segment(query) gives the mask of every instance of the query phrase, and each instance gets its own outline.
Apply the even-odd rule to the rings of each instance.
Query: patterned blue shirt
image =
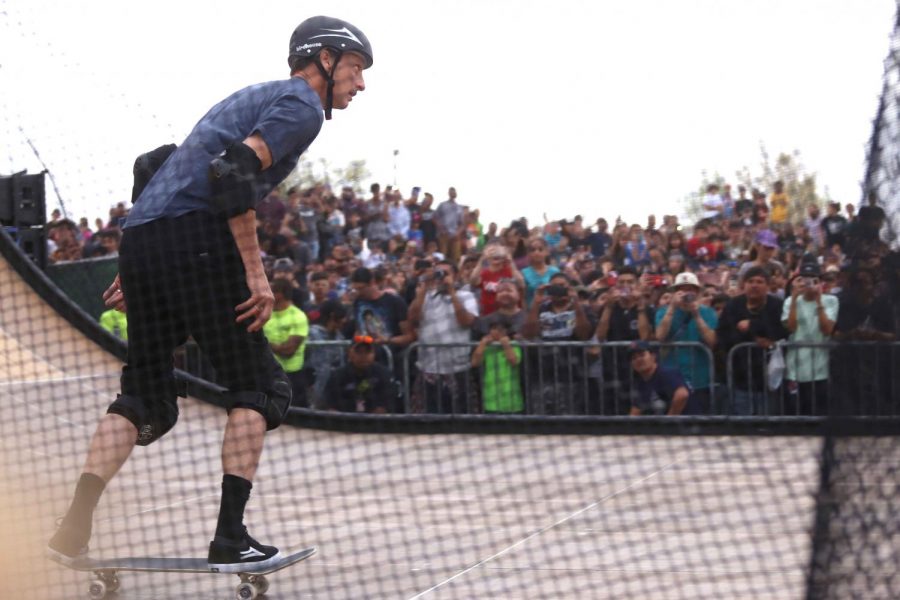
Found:
[[[291,78],[251,86],[236,92],[213,107],[197,124],[185,140],[160,168],[137,199],[124,227],[132,227],[167,217],[175,217],[195,211],[213,212],[210,201],[211,191],[208,170],[211,161],[233,143],[241,142],[254,133],[259,133],[272,154],[272,166],[261,173],[257,180],[257,200],[265,196],[293,170],[301,155],[318,135],[324,120],[320,98],[302,78]]]

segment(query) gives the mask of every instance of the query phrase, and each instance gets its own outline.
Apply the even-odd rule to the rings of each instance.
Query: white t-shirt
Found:
[[[703,199],[703,218],[709,219],[710,218],[716,218],[721,215],[721,210],[724,205],[724,203],[720,195],[716,194],[706,194]]]

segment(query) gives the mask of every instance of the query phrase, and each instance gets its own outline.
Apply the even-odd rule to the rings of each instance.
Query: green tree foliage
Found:
[[[714,183],[720,186],[731,182],[733,198],[737,197],[737,185],[744,185],[750,193],[754,188],[766,194],[767,202],[776,181],[782,181],[789,198],[789,220],[793,223],[802,222],[808,206],[814,204],[821,207],[831,199],[826,188],[822,193],[817,189],[816,172],[807,170],[802,161],[799,150],[795,150],[790,154],[782,152],[773,161],[764,144],[760,143],[760,164],[756,172],[745,166],[736,171],[734,179],[730,182],[718,172],[711,175],[705,170],[701,172],[701,182],[696,192],[692,192],[685,197],[682,203],[685,208],[685,215],[690,222],[696,222],[702,214],[702,199],[708,185]]]
[[[339,187],[346,185],[352,186],[357,193],[362,193],[364,184],[371,178],[371,174],[366,165],[366,160],[353,160],[345,168],[333,167],[325,158],[315,159],[304,156],[293,170],[279,186],[279,191],[284,194],[293,187],[308,188],[323,184]]]

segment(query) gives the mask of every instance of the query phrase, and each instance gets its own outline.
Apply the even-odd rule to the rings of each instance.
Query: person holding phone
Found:
[[[491,244],[486,247],[480,269],[474,270],[470,278],[472,289],[480,288],[480,297],[481,315],[489,315],[496,310],[496,301],[497,285],[501,280],[512,279],[521,290],[525,288],[524,278],[513,262],[508,250],[500,244]]]
[[[814,261],[803,261],[798,276],[791,282],[791,294],[784,302],[781,321],[790,334],[789,341],[803,343],[825,343],[831,338],[839,310],[838,297],[823,292],[819,264]],[[800,348],[790,348],[786,356],[786,413],[792,415],[806,415],[827,414],[829,366],[829,350],[824,348]]]
[[[656,338],[661,342],[698,342],[710,348],[716,345],[716,330],[718,319],[714,309],[699,303],[700,284],[696,274],[684,272],[677,275],[673,287],[673,294],[667,306],[658,308],[655,317]],[[708,414],[711,402],[711,385],[709,357],[702,349],[694,347],[681,347],[667,353],[662,363],[666,366],[678,368],[686,381],[694,392],[695,406],[704,413]]]

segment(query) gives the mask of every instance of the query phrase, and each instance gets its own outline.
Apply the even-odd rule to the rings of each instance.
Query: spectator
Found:
[[[556,266],[549,264],[549,256],[547,243],[543,238],[537,238],[532,238],[527,244],[529,263],[522,271],[522,275],[525,286],[525,300],[526,306],[530,306],[536,290],[540,287],[549,283],[550,277],[560,271]]]
[[[79,233],[80,241],[84,244],[89,243],[93,234],[89,226],[88,221],[86,217],[82,217],[79,221]]]
[[[649,253],[649,249],[642,230],[638,226],[634,226],[629,233],[629,238],[624,247],[625,258],[624,263],[627,266],[632,266],[642,268],[650,262]]]
[[[623,267],[618,273],[616,285],[606,294],[595,335],[598,342],[620,342],[641,340],[646,341],[652,338],[654,315],[648,304],[648,299],[643,288],[639,285],[636,270],[630,267]],[[620,400],[629,396],[632,389],[631,367],[625,351],[619,346],[602,348],[603,378],[606,385],[603,395],[604,404],[601,414],[616,414],[622,411],[617,408],[626,406]]]
[[[391,234],[388,222],[389,218],[387,211],[382,211],[381,213],[373,214],[369,222],[365,228],[365,237],[370,248],[376,246],[380,247],[384,252],[387,248],[387,243],[391,238]]]
[[[848,223],[847,219],[840,214],[840,202],[829,202],[826,209],[827,213],[821,224],[825,239],[825,248],[832,249],[836,246],[843,248],[845,241],[844,236]]]
[[[365,267],[360,267],[354,271],[350,279],[355,298],[352,312],[353,320],[352,324],[356,334],[372,337],[376,344],[385,346],[392,353],[394,365],[394,374],[397,381],[402,380],[403,375],[401,353],[415,338],[415,333],[408,319],[408,306],[400,296],[386,293],[377,286],[373,272]]]
[[[566,275],[560,273],[551,277],[549,285],[539,288],[523,324],[522,335],[525,339],[546,342],[584,341],[590,338],[594,327]],[[560,346],[539,347],[533,355],[533,369],[529,369],[530,383],[528,390],[530,407],[540,414],[560,414],[567,411],[563,406],[564,401],[569,403],[568,412],[572,412],[573,403],[582,400],[584,392],[579,386],[584,363],[583,348],[576,348]]]
[[[709,184],[706,189],[702,202],[703,211],[702,215],[704,220],[718,220],[722,218],[724,209],[724,201],[719,193],[720,187],[716,184]]]
[[[434,199],[432,193],[425,193],[423,201],[419,211],[421,219],[420,223],[420,227],[423,237],[423,248],[432,242],[436,242],[438,238],[437,226],[434,220],[435,211],[433,208]]]
[[[733,378],[732,385],[733,402],[732,413],[738,415],[769,415],[768,396],[766,389],[766,351],[771,350],[777,341],[785,338],[787,333],[781,322],[783,301],[769,294],[770,273],[764,267],[756,266],[747,270],[743,282],[743,294],[731,299],[724,309],[716,331],[723,352],[731,357]],[[744,347],[731,352],[732,348],[743,343],[754,343],[753,347]]]
[[[891,387],[891,371],[897,368],[895,355],[892,356],[891,348],[854,345],[837,346],[833,355],[832,372],[834,383],[833,401],[837,399],[844,402],[854,399],[859,404],[852,406],[844,405],[830,408],[837,411],[871,415],[895,413],[899,396]],[[896,340],[893,310],[888,294],[878,293],[876,274],[868,268],[853,266],[847,274],[846,285],[838,296],[839,306],[834,335],[835,340],[846,342],[892,342]]]
[[[820,278],[821,272],[817,262],[813,260],[802,263],[798,276],[791,282],[791,294],[784,303],[781,322],[790,334],[789,342],[820,344],[829,341],[837,318],[839,303],[835,296],[823,293]],[[804,415],[827,414],[829,367],[829,350],[820,348],[791,348],[786,354],[786,413]]]
[[[522,275],[513,263],[508,251],[503,245],[493,244],[486,247],[482,264],[482,268],[474,271],[470,280],[473,289],[480,288],[480,300],[481,314],[487,315],[495,310],[496,289],[498,282],[504,279],[513,279],[520,288],[524,289],[524,280]]]
[[[519,288],[513,280],[502,280],[497,284],[495,310],[488,315],[480,315],[472,325],[474,339],[479,340],[490,333],[490,329],[496,324],[502,325],[504,331],[508,335],[515,337],[521,334],[525,318],[525,313],[520,304],[520,295]]]
[[[270,283],[275,302],[270,319],[264,324],[263,333],[268,341],[276,360],[282,367],[290,380],[293,392],[292,405],[308,407],[306,395],[306,384],[302,371],[304,362],[305,342],[309,332],[309,325],[306,315],[291,301],[293,290],[292,282],[287,279],[275,279]]]
[[[325,408],[324,392],[326,384],[333,370],[341,366],[344,361],[345,349],[338,345],[327,345],[313,343],[308,346],[305,361],[305,366],[311,374],[313,379],[310,396],[310,406],[317,408]],[[319,319],[318,324],[313,324],[309,329],[309,342],[339,342],[346,339],[342,334],[342,330],[345,324],[347,316],[347,311],[343,304],[336,300],[327,300],[318,307]]]
[[[127,317],[125,312],[114,309],[108,309],[101,314],[99,320],[100,326],[122,340],[127,342],[128,338],[127,327]]]
[[[742,223],[746,226],[752,225],[753,201],[746,196],[747,190],[744,185],[738,185],[738,197],[734,203],[734,214],[732,218]]]
[[[587,240],[593,256],[597,258],[604,256],[612,243],[612,239],[608,232],[608,224],[606,220],[602,218],[598,218],[596,222],[596,230],[588,235]]]
[[[333,411],[383,414],[388,412],[396,395],[390,372],[387,368],[375,362],[375,348],[373,339],[369,336],[354,336],[353,342],[348,352],[348,363],[332,371],[327,382],[324,395],[327,409]]]
[[[770,207],[771,205],[770,221],[774,227],[779,227],[788,222],[789,212],[789,199],[787,194],[784,190],[784,185],[782,181],[776,181],[773,186],[773,191],[770,197]]]
[[[434,214],[434,223],[437,229],[440,252],[449,260],[455,264],[459,261],[461,254],[461,245],[465,227],[463,207],[456,202],[457,194],[455,187],[450,187],[448,191],[448,199],[440,204]]]
[[[389,232],[394,239],[407,240],[411,222],[411,217],[410,212],[406,205],[402,204],[400,194],[397,193],[392,196],[388,210],[389,218]]]
[[[412,392],[413,412],[444,413],[468,413],[475,409],[475,389],[469,377],[470,329],[478,314],[478,306],[474,294],[457,288],[456,266],[448,261],[437,263],[433,276],[418,283],[416,297],[409,309],[409,320],[413,326],[418,328],[418,337],[421,345],[418,351],[418,373]],[[429,344],[453,344],[449,347],[428,347]]]
[[[815,204],[810,204],[807,208],[807,215],[804,221],[804,226],[806,229],[813,245],[816,250],[820,250],[824,247],[825,241],[823,226],[823,218],[821,215],[819,207]]]
[[[751,254],[751,260],[743,263],[739,269],[738,276],[740,280],[744,279],[748,270],[755,266],[759,266],[769,269],[774,264],[780,267],[782,272],[784,272],[784,265],[776,259],[779,246],[776,235],[773,231],[764,229],[757,233]]]
[[[52,263],[79,260],[83,258],[83,248],[79,238],[78,229],[74,222],[68,219],[61,219],[48,226],[48,238],[55,243],[55,249],[49,255],[49,261]]]
[[[331,291],[331,286],[328,273],[321,271],[311,274],[309,283],[311,297],[302,306],[303,311],[306,313],[311,324],[322,324],[321,317],[321,309],[323,304],[327,301],[338,295]]]
[[[481,396],[485,413],[522,413],[524,409],[524,397],[521,384],[521,375],[522,349],[518,345],[514,345],[510,338],[511,333],[500,321],[494,321],[473,352],[471,360],[472,367],[481,370]],[[509,286],[515,290],[515,286]]]
[[[699,303],[700,284],[696,274],[684,272],[676,276],[673,287],[674,294],[668,305],[657,309],[655,317],[656,338],[661,342],[690,342],[699,343],[711,349],[715,347],[718,320],[714,310]],[[678,347],[668,351],[663,361],[664,366],[677,368],[691,388],[698,407],[705,413],[709,413],[711,400],[711,379],[709,354],[697,347]]]
[[[718,249],[717,245],[709,239],[709,230],[707,225],[701,222],[696,225],[694,229],[694,234],[692,238],[688,240],[686,249],[688,254],[694,261],[701,262],[709,262],[717,260]]]
[[[307,294],[300,286],[296,278],[296,268],[293,262],[290,258],[280,258],[274,261],[272,269],[272,279],[282,279],[290,282],[290,295],[291,303],[302,310],[308,298]]]
[[[647,415],[664,415],[703,414],[691,402],[691,390],[678,370],[658,365],[656,355],[647,342],[635,341],[628,347],[628,356],[631,368],[637,376],[630,415],[634,416]]]

